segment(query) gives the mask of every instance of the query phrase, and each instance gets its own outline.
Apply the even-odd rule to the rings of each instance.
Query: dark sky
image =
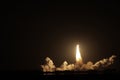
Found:
[[[45,63],[44,62],[45,57],[49,56],[54,61],[55,65],[60,66],[64,60],[68,61],[68,63],[74,63],[75,61],[75,48],[77,43],[79,43],[80,44],[81,54],[83,58],[84,62],[91,61],[95,62],[101,59],[109,57],[113,54],[119,56],[120,47],[119,48],[120,43],[119,20],[118,15],[119,17],[119,10],[117,2],[109,0],[110,1],[101,0],[97,0],[94,2],[86,2],[88,1],[80,2],[52,2],[45,0],[39,0],[37,1],[25,2],[21,2],[10,4],[4,7],[6,9],[2,9],[5,11],[2,20],[4,25],[3,36],[1,43],[2,44],[1,49],[2,49],[4,53],[0,57],[0,65],[1,69],[10,70],[35,70],[35,69],[39,70],[41,64]],[[115,66],[119,65],[118,62],[119,61],[119,57],[116,59],[116,63]]]

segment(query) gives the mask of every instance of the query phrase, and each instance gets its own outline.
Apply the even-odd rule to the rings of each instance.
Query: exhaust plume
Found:
[[[46,60],[46,64],[45,65],[41,65],[41,66],[43,70],[43,72],[51,72],[55,71],[55,66],[52,60],[48,57],[46,57],[45,62]]]
[[[61,71],[70,70],[74,70],[74,64],[68,64],[67,61],[64,61],[62,65],[60,67],[56,68],[57,71]]]
[[[115,54],[114,56],[113,54],[111,57],[97,61],[94,65],[93,62],[90,61],[85,64],[85,63],[81,65],[79,64],[68,64],[67,60],[66,62],[65,60],[62,65],[59,67],[55,67],[54,63],[53,62],[49,57],[46,57],[45,62],[46,60],[46,64],[42,65],[41,66],[43,70],[43,72],[47,72],[60,71],[73,70],[77,71],[76,70],[84,71],[91,70],[99,70],[104,69],[114,63],[114,58],[116,58]]]
[[[82,64],[82,59],[81,54],[79,49],[79,45],[77,45],[76,48],[76,62]]]
[[[101,60],[97,62],[93,65],[94,69],[102,69],[109,66],[109,65],[113,64],[114,60],[114,58],[117,56],[113,55],[111,57],[104,59]]]

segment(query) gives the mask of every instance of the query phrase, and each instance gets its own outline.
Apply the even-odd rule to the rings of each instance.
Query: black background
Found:
[[[56,66],[60,66],[64,60],[68,61],[68,63],[74,63],[75,61],[75,50],[76,44],[80,44],[81,53],[84,63],[88,61],[93,61],[94,63],[99,60],[101,59],[110,57],[112,54],[117,55],[117,59],[115,60],[115,64],[111,66],[119,70],[119,60],[120,42],[119,33],[120,35],[119,28],[119,12],[118,3],[114,1],[111,0],[107,1],[101,0],[91,1],[71,2],[73,1],[66,2],[58,1],[52,2],[45,0],[40,0],[36,1],[22,2],[5,3],[1,8],[3,14],[1,14],[1,22],[4,29],[1,29],[1,30],[3,37],[1,37],[1,49],[0,64],[1,70],[38,70],[40,69],[40,65],[44,63],[44,60],[47,56],[51,58]]]

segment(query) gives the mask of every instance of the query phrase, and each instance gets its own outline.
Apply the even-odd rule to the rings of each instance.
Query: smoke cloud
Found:
[[[56,68],[57,71],[61,71],[70,70],[74,70],[74,64],[68,64],[67,61],[64,61],[62,65],[60,67]]]
[[[116,58],[115,54],[114,56],[113,54],[111,57],[103,59],[98,61],[94,64],[92,64],[94,63],[90,61],[85,64],[84,62],[82,65],[76,64],[68,64],[67,60],[66,62],[65,60],[62,65],[59,67],[55,67],[55,66],[52,60],[48,57],[46,57],[45,62],[47,62],[43,65],[41,65],[43,72],[48,72],[59,71],[63,71],[70,70],[68,71],[73,70],[78,70],[82,71],[93,70],[99,70],[104,69],[114,63],[114,58]]]
[[[43,72],[51,72],[55,71],[55,66],[52,60],[48,57],[46,57],[45,62],[46,60],[46,64],[45,65],[41,65],[41,66],[43,70]]]
[[[109,66],[109,65],[113,64],[114,60],[114,58],[117,56],[113,55],[107,59],[103,59],[95,63],[93,66],[94,69],[102,69]]]

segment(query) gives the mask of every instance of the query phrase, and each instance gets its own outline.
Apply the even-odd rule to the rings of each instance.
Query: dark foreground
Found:
[[[119,80],[120,79],[120,75],[119,72],[116,72],[112,70],[108,70],[104,71],[87,71],[83,72],[79,71],[69,71],[57,72],[59,71],[55,72],[49,72],[33,71],[1,71],[1,73],[0,77],[4,79],[1,80],[8,79],[13,79],[17,80],[20,79],[25,80],[23,79],[32,80],[117,80],[115,79]]]

